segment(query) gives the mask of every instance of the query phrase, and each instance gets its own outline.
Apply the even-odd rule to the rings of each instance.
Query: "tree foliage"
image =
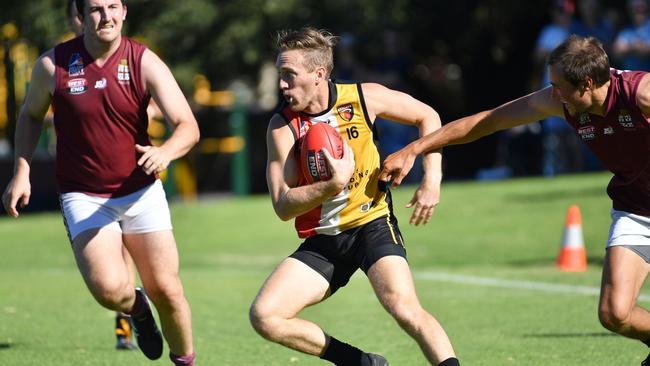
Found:
[[[434,56],[459,65],[465,74],[478,75],[480,81],[490,67],[509,69],[513,82],[520,86],[511,93],[519,93],[530,67],[530,53],[536,36],[543,24],[549,21],[548,11],[551,1],[489,0],[459,0],[455,1],[425,0],[203,0],[127,0],[128,14],[124,34],[143,40],[169,64],[186,92],[191,88],[194,75],[198,73],[205,74],[215,87],[223,89],[236,78],[255,82],[262,62],[274,61],[274,39],[278,30],[309,25],[330,30],[335,34],[352,34],[356,40],[353,52],[360,61],[369,66],[378,63],[382,56],[382,32],[387,29],[399,30],[403,34],[412,64],[425,63]],[[0,15],[0,25],[10,22],[17,24],[21,36],[42,51],[54,45],[66,31],[65,14],[65,0],[29,0],[29,4],[19,0],[3,0]],[[606,0],[604,5],[615,6],[617,0]]]
[[[170,65],[185,88],[190,86],[194,73],[206,74],[211,81],[222,87],[234,79],[255,79],[260,65],[265,61],[274,60],[273,48],[275,35],[278,30],[310,25],[329,29],[335,33],[347,32],[365,40],[362,53],[370,57],[378,51],[371,45],[378,42],[379,30],[385,27],[405,28],[409,21],[409,5],[407,0],[386,1],[380,0],[364,0],[358,1],[336,0],[326,2],[311,0],[256,0],[238,1],[216,0],[129,0],[125,33],[143,40]],[[0,17],[0,25],[11,21],[17,25],[21,36],[42,51],[53,46],[66,31],[65,14],[65,2],[49,0],[30,0],[29,6],[18,0],[4,0]]]

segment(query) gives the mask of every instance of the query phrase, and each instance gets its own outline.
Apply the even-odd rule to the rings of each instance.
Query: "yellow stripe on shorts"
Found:
[[[386,216],[387,223],[391,233],[392,239],[393,237],[394,244],[399,245],[399,244],[396,238],[395,233],[393,229],[392,225],[390,221],[390,216]]]

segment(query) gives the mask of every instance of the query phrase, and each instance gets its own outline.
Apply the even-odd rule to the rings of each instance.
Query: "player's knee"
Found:
[[[420,320],[423,310],[417,302],[411,301],[407,301],[403,299],[395,299],[386,304],[386,308],[391,315],[402,327],[411,328],[416,328],[420,324]]]
[[[280,318],[267,309],[261,304],[254,302],[249,309],[249,320],[254,330],[261,336],[269,340],[275,340],[278,336],[280,324]]]
[[[184,296],[182,286],[170,282],[166,284],[156,284],[145,288],[148,297],[156,306],[159,310],[164,309],[171,309],[177,307],[180,303],[184,302]]]
[[[117,281],[113,282],[105,282],[100,285],[95,287],[92,292],[96,300],[103,306],[109,309],[117,311],[126,311],[128,307],[133,301],[135,294],[129,291],[128,284]]]
[[[599,306],[598,314],[600,322],[605,328],[615,332],[625,327],[630,322],[632,308],[625,304],[613,302],[611,303],[604,303]]]

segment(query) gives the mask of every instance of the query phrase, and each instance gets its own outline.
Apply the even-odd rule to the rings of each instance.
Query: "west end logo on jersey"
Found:
[[[94,87],[96,89],[102,89],[106,88],[107,84],[107,80],[104,78],[100,79],[102,80],[97,80]]]
[[[337,108],[337,112],[340,117],[346,121],[351,121],[351,120],[354,116],[354,110],[352,104],[347,104]]]
[[[584,124],[591,121],[590,115],[588,113],[584,113],[579,116],[579,122],[580,124]]]
[[[81,94],[87,91],[87,83],[86,79],[82,78],[75,78],[77,79],[72,79],[67,82],[68,92],[70,94]]]
[[[68,64],[68,73],[70,77],[72,77],[84,75],[84,66],[83,59],[79,53],[74,53],[71,57]]]
[[[629,112],[629,111],[622,109],[621,109],[619,113],[618,120],[619,124],[626,130],[634,130],[635,126],[632,117]]]
[[[128,60],[126,59],[121,59],[119,65],[118,63],[118,68],[117,77],[119,82],[123,84],[129,82],[130,80],[130,73],[129,69]]]
[[[587,141],[592,140],[596,138],[596,133],[595,135],[596,130],[594,126],[586,126],[578,129],[578,133],[582,140]]]

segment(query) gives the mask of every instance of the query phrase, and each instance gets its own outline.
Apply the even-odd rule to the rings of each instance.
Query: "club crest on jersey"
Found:
[[[105,78],[101,78],[101,79],[96,81],[95,84],[94,88],[97,89],[102,89],[106,88],[107,84],[107,80]]]
[[[118,81],[122,84],[128,84],[130,80],[130,73],[129,69],[128,60],[126,59],[121,59],[119,64],[118,65],[118,70],[117,75]]]
[[[579,116],[579,122],[580,124],[584,124],[592,121],[591,120],[589,113],[584,113]]]
[[[72,77],[84,75],[84,66],[83,59],[80,54],[81,53],[74,53],[70,58],[69,62],[68,63],[68,73],[70,77]]]
[[[351,120],[354,116],[354,110],[352,104],[347,104],[337,108],[337,112],[340,117],[346,121],[351,121]]]
[[[594,126],[586,126],[578,129],[578,133],[580,137],[581,137],[583,141],[587,141],[592,140],[596,138],[596,130]]]
[[[619,124],[627,131],[631,131],[636,129],[631,115],[627,110],[622,109],[619,111],[618,120]]]
[[[82,78],[75,78],[77,79],[72,79],[67,82],[67,87],[69,95],[70,94],[75,94],[73,95],[85,93],[87,89],[87,83],[86,79]]]

